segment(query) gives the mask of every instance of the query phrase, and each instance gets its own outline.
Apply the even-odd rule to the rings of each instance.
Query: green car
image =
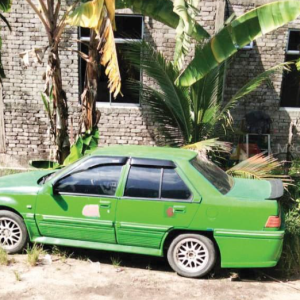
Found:
[[[199,159],[195,152],[181,149],[135,146],[112,146],[99,149],[69,166],[57,171],[39,171],[8,176],[0,178],[0,245],[9,253],[15,253],[23,249],[28,240],[37,243],[116,251],[158,256],[166,256],[170,265],[178,274],[188,277],[199,277],[208,273],[213,267],[218,256],[222,267],[227,268],[271,267],[276,265],[281,255],[284,233],[281,226],[280,209],[277,199],[283,195],[283,186],[281,181],[252,180],[232,178],[215,165]]]

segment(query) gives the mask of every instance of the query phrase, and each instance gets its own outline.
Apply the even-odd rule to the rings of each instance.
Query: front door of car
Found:
[[[167,167],[153,166],[131,165],[123,195],[118,203],[116,219],[117,242],[123,245],[127,245],[154,248],[160,248],[163,239],[166,233],[173,228],[180,229],[187,229],[199,207],[200,199],[188,181],[183,179],[183,173],[179,169]]]
[[[91,167],[85,170],[74,172],[56,182],[54,187],[55,191],[53,195],[42,193],[38,195],[36,211],[36,220],[41,235],[48,237],[97,242],[116,243],[114,224],[117,201],[117,197],[115,195],[123,166],[122,164],[110,164]]]

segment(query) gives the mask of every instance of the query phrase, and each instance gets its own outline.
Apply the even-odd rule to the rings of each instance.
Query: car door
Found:
[[[82,168],[76,168],[69,174],[63,176],[54,183],[55,195],[43,194],[38,195],[36,213],[36,221],[41,235],[48,237],[97,242],[116,243],[114,224],[117,200],[115,195],[123,166],[125,161],[116,159],[116,163],[112,163],[112,159],[102,160],[100,165],[97,165],[97,158],[95,163],[86,162]]]
[[[116,225],[117,241],[119,244],[153,248],[159,248],[166,233],[173,228],[180,229],[186,229],[191,222],[199,206],[200,198],[195,191],[182,172],[176,165],[169,161],[137,159],[133,159],[128,167],[128,175],[126,183],[124,185],[124,193],[118,204],[116,218]]]

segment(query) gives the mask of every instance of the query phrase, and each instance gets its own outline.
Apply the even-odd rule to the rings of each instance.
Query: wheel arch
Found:
[[[163,252],[163,256],[166,257],[168,249],[173,240],[177,237],[182,234],[197,234],[202,235],[210,239],[213,243],[214,244],[218,259],[222,258],[221,257],[221,254],[220,249],[214,237],[213,232],[214,231],[208,231],[188,230],[183,230],[175,229],[170,231],[169,231],[163,242],[162,248]]]
[[[19,216],[24,220],[23,216],[16,210],[10,207],[6,206],[0,205],[0,211],[5,211],[3,210],[8,211],[9,211],[14,213],[18,215]]]

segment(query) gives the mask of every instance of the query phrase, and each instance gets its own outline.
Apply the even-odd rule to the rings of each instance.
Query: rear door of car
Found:
[[[166,233],[174,228],[183,229],[188,228],[199,206],[200,199],[193,187],[181,170],[171,161],[133,158],[127,166],[127,180],[124,180],[124,191],[118,203],[116,218],[116,228],[117,240],[118,244],[154,248],[159,248]]]
[[[48,237],[87,241],[97,242],[116,243],[114,222],[117,203],[116,193],[121,176],[122,170],[128,158],[98,157],[93,157],[89,160],[85,160],[84,164],[75,169],[55,182],[53,187],[56,191],[54,195],[46,194],[40,194],[37,200],[36,215],[36,219],[39,230],[42,235]]]

